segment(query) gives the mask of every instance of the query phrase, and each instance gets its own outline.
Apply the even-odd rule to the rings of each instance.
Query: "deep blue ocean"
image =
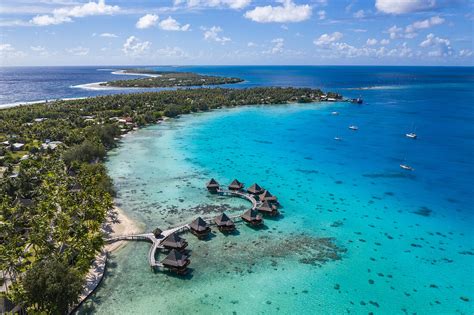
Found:
[[[347,97],[363,97],[364,104],[338,103],[242,107],[189,115],[128,134],[119,147],[109,154],[107,166],[117,188],[117,203],[127,214],[150,230],[186,222],[205,211],[209,215],[224,203],[237,209],[243,204],[207,195],[204,184],[212,176],[224,184],[236,177],[248,185],[256,181],[278,196],[283,206],[281,220],[266,220],[266,229],[257,231],[239,225],[239,235],[224,237],[218,231],[208,242],[199,242],[189,234],[193,277],[187,280],[150,272],[146,260],[148,245],[132,243],[112,255],[105,280],[94,296],[82,309],[83,313],[118,314],[148,314],[154,312],[180,314],[368,314],[472,314],[474,310],[474,195],[474,67],[279,67],[257,66],[197,67],[155,67],[159,69],[241,77],[246,82],[228,87],[277,86],[313,87],[338,92]],[[92,96],[113,93],[130,93],[138,90],[94,90],[78,87],[85,84],[123,78],[110,72],[124,67],[62,67],[58,68],[2,68],[0,74],[1,104],[48,99]],[[318,239],[327,237],[344,250],[339,259],[319,265],[308,264]],[[417,132],[416,141],[405,137],[407,132]],[[415,171],[401,170],[400,164],[409,164]],[[359,131],[348,130],[349,125],[358,125]]]

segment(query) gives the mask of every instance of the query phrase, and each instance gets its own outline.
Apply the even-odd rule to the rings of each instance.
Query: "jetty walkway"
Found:
[[[164,266],[159,262],[155,258],[156,251],[164,248],[161,244],[168,236],[174,233],[178,234],[189,231],[189,224],[184,224],[179,226],[162,231],[158,238],[156,237],[154,233],[147,233],[127,235],[123,235],[107,239],[106,238],[106,243],[111,243],[119,241],[144,241],[152,243],[152,245],[148,253],[148,263],[152,269],[161,268]],[[249,201],[252,205],[251,209],[255,210],[260,204],[253,195],[239,191],[228,190],[226,189],[218,189],[217,192],[219,195],[242,198]],[[212,218],[203,218],[204,221],[210,226],[216,225],[215,224],[213,216]],[[234,215],[228,217],[237,222],[241,220],[241,215]]]

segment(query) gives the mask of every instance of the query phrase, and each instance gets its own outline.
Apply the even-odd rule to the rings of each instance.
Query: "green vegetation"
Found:
[[[214,76],[203,75],[187,72],[164,72],[142,69],[132,69],[123,71],[126,73],[154,74],[158,76],[152,77],[133,79],[112,81],[100,84],[103,86],[124,87],[158,88],[161,87],[177,87],[204,86],[211,85],[232,84],[241,82],[244,80],[237,78],[233,78]]]
[[[9,142],[2,147],[0,159],[3,175],[0,179],[0,269],[4,278],[11,282],[8,294],[16,303],[23,303],[30,312],[60,313],[76,302],[78,294],[78,278],[83,279],[93,260],[104,244],[103,224],[112,205],[113,190],[111,181],[102,162],[107,150],[115,146],[122,135],[133,129],[159,121],[163,116],[174,117],[184,114],[224,107],[318,101],[322,94],[321,90],[286,88],[218,89],[191,89],[150,93],[113,95],[69,101],[60,101],[16,107],[0,110],[0,140]],[[42,146],[46,139],[63,143],[54,148]],[[12,152],[12,143],[23,143],[22,152]],[[20,159],[24,152],[29,158]]]

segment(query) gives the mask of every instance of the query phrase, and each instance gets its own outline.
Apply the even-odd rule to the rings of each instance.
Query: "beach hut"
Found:
[[[163,240],[160,244],[161,245],[167,249],[173,249],[180,250],[180,251],[184,249],[188,246],[188,244],[185,239],[182,238],[175,233],[172,233]]]
[[[229,232],[234,230],[235,229],[235,225],[233,221],[224,213],[222,213],[214,219],[214,221],[221,232]]]
[[[277,198],[277,197],[272,195],[268,190],[264,190],[264,192],[259,195],[259,200],[263,202],[266,201],[270,203],[278,203]]]
[[[255,210],[251,209],[249,209],[241,215],[241,218],[246,222],[254,226],[256,226],[262,224],[263,222],[262,216]]]
[[[257,211],[271,216],[275,216],[279,215],[279,211],[277,210],[277,206],[274,204],[269,203],[268,201],[264,201],[261,205],[256,208]]]
[[[199,238],[203,238],[207,236],[210,232],[210,228],[206,222],[200,217],[199,217],[189,224],[189,225],[191,232]]]
[[[208,191],[212,193],[217,193],[220,187],[218,182],[213,178],[208,182],[207,186]]]
[[[190,261],[188,257],[182,253],[174,249],[172,249],[166,258],[165,258],[161,261],[162,265],[170,270],[179,274],[185,274],[187,270],[187,266],[189,265]]]
[[[247,192],[254,195],[258,195],[262,193],[263,191],[262,187],[261,187],[257,184],[256,183],[254,184],[247,189]]]
[[[233,191],[237,191],[241,190],[244,186],[243,183],[240,182],[236,179],[234,179],[230,185],[229,184],[228,189]]]

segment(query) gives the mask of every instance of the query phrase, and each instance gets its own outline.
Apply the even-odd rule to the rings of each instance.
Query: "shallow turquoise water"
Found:
[[[220,209],[209,207],[226,204],[237,213],[246,205],[244,201],[218,198],[208,195],[203,185],[211,176],[226,184],[235,177],[249,185],[256,181],[277,195],[284,206],[281,220],[265,220],[266,230],[254,230],[239,224],[239,234],[226,237],[216,231],[214,237],[207,242],[198,241],[191,235],[186,235],[191,250],[192,278],[182,279],[159,273],[152,273],[147,265],[147,243],[131,244],[114,254],[103,285],[82,310],[105,314],[146,314],[150,313],[177,314],[264,314],[365,313],[398,314],[403,312],[424,314],[473,313],[472,301],[464,302],[461,297],[473,298],[473,269],[472,196],[465,193],[470,189],[462,177],[454,179],[458,186],[439,184],[453,179],[452,174],[440,172],[430,166],[431,160],[423,157],[423,153],[432,149],[428,135],[414,142],[404,138],[395,122],[400,109],[384,104],[357,106],[346,104],[319,105],[312,104],[230,109],[186,116],[130,134],[110,156],[108,167],[118,189],[118,203],[133,218],[146,224],[148,230],[175,225],[203,213],[216,213]],[[340,260],[330,260],[324,264],[309,264],[303,260],[318,250],[317,239],[330,236],[342,251]],[[409,175],[397,167],[406,151],[411,151],[410,161],[417,170]],[[467,161],[455,156],[446,155],[440,159],[455,169]],[[362,129],[353,133],[346,127],[354,122]],[[431,211],[427,217],[414,213],[424,207]],[[333,141],[334,134],[343,137],[343,142]],[[329,115],[334,110],[340,111],[340,116]]]

